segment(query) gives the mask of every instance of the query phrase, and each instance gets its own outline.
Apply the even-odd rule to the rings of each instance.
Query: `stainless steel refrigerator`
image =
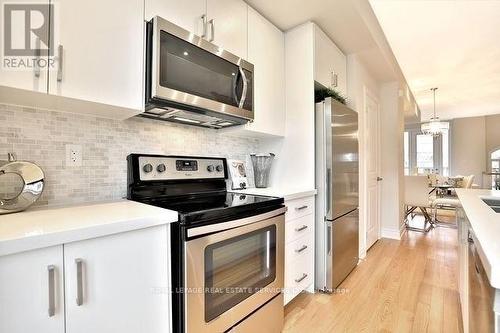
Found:
[[[316,104],[315,119],[315,126],[316,140],[315,144],[316,166],[316,185],[318,192],[316,204],[316,273],[315,283],[316,289],[331,292],[342,282],[357,265],[359,253],[359,193],[358,118],[357,113],[346,106],[328,97],[322,102]]]

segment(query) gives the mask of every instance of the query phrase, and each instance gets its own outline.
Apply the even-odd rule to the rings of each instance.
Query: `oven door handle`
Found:
[[[199,227],[192,228],[187,230],[187,236],[190,237],[202,236],[203,235],[226,230],[250,224],[271,218],[286,213],[288,207],[281,207],[281,208],[268,212],[254,216],[252,216],[236,220],[221,223],[217,223]]]

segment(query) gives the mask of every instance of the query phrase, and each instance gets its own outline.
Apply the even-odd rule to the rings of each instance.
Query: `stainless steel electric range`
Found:
[[[179,217],[178,222],[171,225],[172,256],[173,314],[174,332],[263,332],[280,333],[283,323],[283,301],[282,290],[284,283],[284,216],[286,209],[282,198],[236,194],[226,191],[227,165],[224,158],[149,155],[131,154],[128,158],[128,199],[177,211]]]

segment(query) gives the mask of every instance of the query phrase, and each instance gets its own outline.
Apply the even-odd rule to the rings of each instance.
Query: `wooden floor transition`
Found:
[[[461,332],[457,269],[458,265],[457,250],[457,229],[435,228],[427,234],[411,231],[406,233],[401,241],[381,239],[369,250],[367,256],[341,285],[338,294],[328,295],[320,293],[312,294],[302,293],[286,306],[284,332],[420,332],[443,332],[448,333]]]

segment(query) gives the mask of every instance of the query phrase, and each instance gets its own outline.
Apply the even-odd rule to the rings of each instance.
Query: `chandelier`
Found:
[[[434,108],[433,117],[426,123],[422,123],[421,128],[422,133],[425,134],[436,136],[438,136],[449,129],[449,124],[448,122],[444,122],[439,120],[439,117],[436,116],[436,93],[437,87],[433,88],[431,88],[431,91],[433,91],[434,103]]]

